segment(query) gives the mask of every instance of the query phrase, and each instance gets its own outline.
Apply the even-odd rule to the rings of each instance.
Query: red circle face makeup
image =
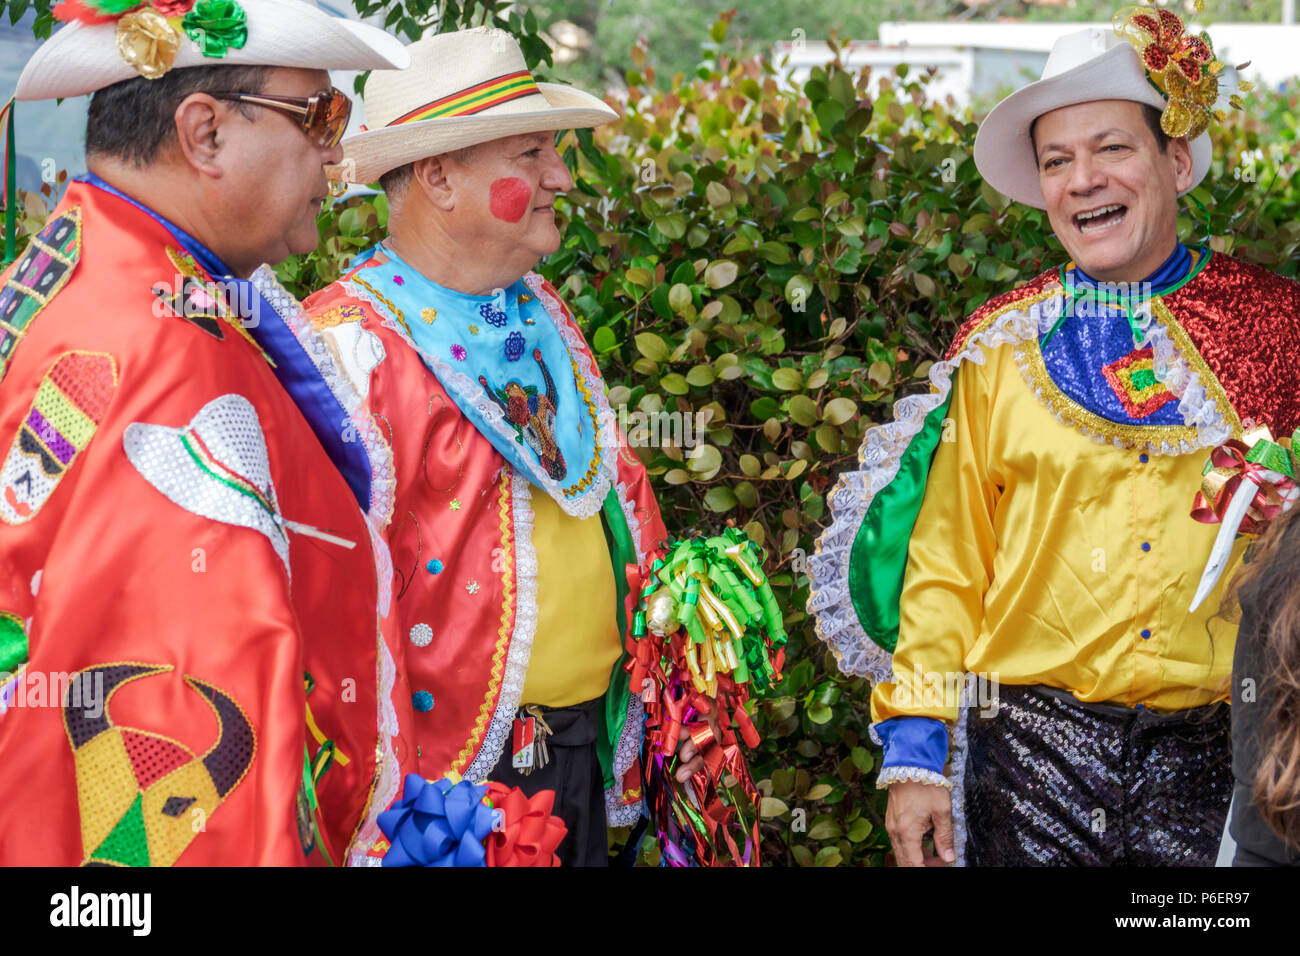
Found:
[[[515,223],[521,220],[528,210],[532,195],[532,188],[523,180],[516,177],[503,177],[492,182],[490,186],[490,210],[494,217],[505,222]]]

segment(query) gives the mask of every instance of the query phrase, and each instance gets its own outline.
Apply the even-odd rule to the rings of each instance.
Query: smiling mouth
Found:
[[[1124,219],[1128,208],[1121,204],[1111,204],[1099,208],[1079,213],[1073,217],[1074,226],[1082,233],[1091,233],[1111,228],[1121,223]]]

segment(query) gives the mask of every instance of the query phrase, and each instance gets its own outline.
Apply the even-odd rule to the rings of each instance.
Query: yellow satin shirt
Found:
[[[940,442],[910,544],[902,594],[899,638],[893,661],[896,682],[876,685],[871,703],[874,722],[904,715],[956,720],[960,675],[970,671],[1007,685],[1042,684],[1069,690],[1084,702],[1106,701],[1161,710],[1184,709],[1227,698],[1236,626],[1217,616],[1219,600],[1246,547],[1240,539],[1217,589],[1194,614],[1187,611],[1219,527],[1196,522],[1188,516],[1209,449],[1177,456],[1158,455],[1096,442],[1059,422],[1030,390],[1016,364],[1014,346],[984,349],[986,363],[964,362],[956,372],[945,440]]]
[[[607,690],[614,665],[623,653],[616,612],[617,596],[613,568],[600,514],[582,520],[566,514],[555,501],[543,492],[533,488],[532,499],[535,524],[533,538],[538,564],[538,620],[520,703],[563,708],[599,697]]]

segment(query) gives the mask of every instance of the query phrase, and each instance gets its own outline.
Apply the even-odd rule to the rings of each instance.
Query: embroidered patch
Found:
[[[312,324],[318,330],[330,329],[343,324],[362,321],[365,315],[364,309],[355,305],[339,305],[309,317]]]
[[[517,331],[513,331],[508,334],[503,347],[504,354],[507,360],[512,362],[517,361],[523,356],[526,346],[525,340],[522,334]]]
[[[31,323],[70,279],[81,254],[81,213],[79,207],[72,207],[48,223],[30,243],[28,248],[0,290],[0,380],[4,377],[9,362],[17,345]]]
[[[1102,368],[1102,373],[1128,414],[1135,419],[1147,417],[1176,397],[1155,375],[1153,349],[1148,347],[1134,351]]]
[[[457,361],[464,361],[467,356],[467,350],[461,345],[457,343],[450,346],[450,355]]]
[[[289,572],[289,542],[271,478],[266,442],[255,408],[245,397],[233,393],[221,396],[205,404],[186,427],[179,428],[136,422],[126,427],[122,440],[129,461],[144,478],[171,501],[190,512],[219,522],[253,529],[266,536]]]
[[[112,357],[103,353],[67,352],[60,356],[37,386],[36,393],[0,470],[0,518],[10,525],[24,524],[36,515],[95,433],[117,387],[116,365]]]
[[[508,381],[501,389],[494,389],[484,376],[479,375],[479,383],[504,413],[506,419],[516,429],[516,441],[527,444],[553,480],[561,480],[567,473],[567,467],[554,435],[554,428],[558,397],[556,386],[539,349],[534,349],[533,356],[540,368],[546,393],[540,395],[537,386],[523,384],[517,380]]]
[[[421,310],[420,315],[421,319],[427,324],[430,324],[437,319],[437,310],[432,308],[425,308]]]
[[[218,297],[197,278],[181,275],[179,291],[174,291],[165,283],[156,283],[152,290],[159,302],[177,316],[186,320],[220,341],[224,341],[224,334],[221,328],[222,306]]]
[[[507,324],[508,316],[506,312],[498,307],[495,303],[483,303],[479,305],[478,310],[479,316],[493,326],[498,328],[503,327]]]
[[[107,709],[112,696],[126,682],[172,671],[170,666],[124,662],[97,665],[78,672],[69,683],[63,703],[64,726],[74,754],[83,849],[83,865],[132,866],[171,866],[202,829],[195,820],[207,820],[246,774],[256,753],[256,735],[240,704],[216,687],[186,674],[185,683],[205,700],[217,718],[217,740],[207,752],[198,757],[183,744],[151,731],[115,726]]]

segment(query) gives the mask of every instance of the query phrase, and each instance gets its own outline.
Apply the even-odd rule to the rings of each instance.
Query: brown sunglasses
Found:
[[[300,117],[299,123],[305,134],[320,148],[332,148],[340,141],[347,126],[351,112],[352,104],[348,96],[337,88],[331,88],[328,93],[321,92],[308,97],[294,97],[233,91],[208,93],[213,97],[261,106]]]

